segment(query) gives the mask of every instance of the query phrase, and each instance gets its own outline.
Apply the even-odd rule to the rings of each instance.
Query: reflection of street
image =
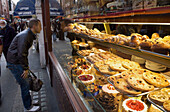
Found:
[[[30,50],[29,60],[30,68],[44,83],[43,87],[42,88],[39,92],[31,92],[32,98],[33,100],[37,100],[38,99],[40,103],[38,104],[41,106],[41,110],[38,112],[59,112],[58,107],[58,103],[55,99],[55,97],[51,87],[50,84],[49,80],[45,80],[49,78],[45,69],[41,69],[39,57],[39,54],[35,51],[37,50]],[[2,104],[0,107],[0,112],[24,112],[20,91],[20,89],[18,85],[10,72],[6,67],[6,63],[4,57],[2,57],[2,61],[1,65],[2,69],[2,77],[1,75],[2,81]]]

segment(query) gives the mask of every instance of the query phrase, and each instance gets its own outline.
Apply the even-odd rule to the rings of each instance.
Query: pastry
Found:
[[[100,61],[93,64],[98,68],[103,65],[104,65],[104,61]]]
[[[170,44],[160,41],[155,43],[151,46],[151,50],[155,52],[167,55],[169,51],[170,47]]]
[[[130,94],[135,95],[142,93],[138,91],[137,91],[131,87],[129,85],[126,81],[125,79],[121,78],[117,79],[114,81],[114,84],[115,88],[126,94]]]
[[[147,112],[148,107],[147,106],[145,103],[140,100],[136,99],[128,99],[124,100],[122,105],[125,112]]]
[[[105,74],[112,75],[116,74],[118,72],[113,71],[109,71],[109,66],[107,65],[101,65],[99,68],[99,70],[100,72]]]
[[[148,72],[146,71],[150,71],[146,69],[133,69],[132,72],[137,76],[141,78],[143,78],[143,73]]]
[[[95,96],[99,94],[99,89],[98,85],[97,85],[93,83],[88,85],[87,86],[87,87],[84,93],[84,96],[90,98],[93,96],[91,95]],[[90,93],[89,94],[89,92],[90,92]]]
[[[164,87],[165,87],[169,85],[169,82],[168,81],[162,74],[156,73],[150,71],[148,72],[143,73],[143,78],[150,84],[154,85],[156,87],[161,87],[159,88]]]
[[[115,96],[113,94],[109,94],[109,93],[104,92],[99,94],[96,96],[96,98],[103,108],[108,112],[108,111],[111,112],[117,112],[118,107],[117,106],[116,102],[115,101]],[[101,112],[101,107],[99,109]],[[96,110],[97,112],[99,111],[97,110]],[[98,105],[97,106],[98,108]]]
[[[151,51],[151,47],[153,43],[150,39],[145,39],[147,40],[144,40],[139,44],[141,48],[142,49]]]
[[[109,66],[111,69],[117,71],[122,72],[126,70],[127,70],[127,69],[123,67],[121,62],[114,62],[116,63],[111,63]]]
[[[163,104],[163,108],[164,107],[166,111],[170,112],[170,98],[169,100],[164,102]]]
[[[162,91],[160,92],[167,92],[170,100],[170,88],[164,88],[160,90]]]
[[[114,87],[114,86],[110,84],[107,84],[103,86],[102,89],[104,92],[109,93],[119,93]]]
[[[158,38],[160,38],[158,33],[153,33],[151,39],[154,40]]]
[[[134,75],[130,75],[127,79],[128,84],[132,87],[137,90],[144,91],[149,91],[154,90],[154,86],[152,85],[150,85],[144,80],[140,77]]]
[[[151,92],[149,95],[149,98],[154,102],[157,104],[162,105],[163,105],[164,102],[169,100],[169,98],[168,93],[159,91],[153,91],[155,92]]]
[[[125,61],[124,59],[122,63],[123,67],[125,67],[127,69],[133,69],[140,68],[140,65],[136,62],[135,62],[125,59]]]
[[[86,85],[94,83],[95,79],[93,75],[87,74],[84,74],[77,76],[76,81],[80,83],[86,84]]]
[[[108,83],[107,78],[103,76],[99,76],[97,77],[96,75],[96,84],[101,85],[109,84]]]
[[[122,77],[126,80],[127,80],[129,76],[133,75],[135,74],[131,71],[133,70],[125,70],[127,71],[123,71],[121,74],[121,78]]]
[[[84,64],[80,66],[79,69],[85,74],[89,74],[93,71],[90,69],[92,69],[90,65]]]

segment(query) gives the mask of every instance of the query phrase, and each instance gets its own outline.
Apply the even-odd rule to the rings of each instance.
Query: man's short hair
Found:
[[[32,26],[35,25],[37,26],[40,21],[41,20],[37,19],[34,18],[30,20],[28,26],[30,28],[34,27]]]

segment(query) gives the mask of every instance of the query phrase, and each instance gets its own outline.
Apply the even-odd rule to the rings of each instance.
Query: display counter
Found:
[[[85,109],[80,111],[101,112],[124,112],[135,109],[142,112],[152,112],[154,108],[156,110],[161,110],[167,112],[166,107],[159,103],[154,98],[152,99],[153,94],[165,90],[161,88],[165,88],[169,92],[170,89],[168,81],[170,80],[170,72],[168,67],[170,67],[170,59],[169,55],[167,55],[150,51],[110,42],[106,41],[106,39],[98,38],[84,34],[80,33],[71,32],[67,32],[67,37],[66,41],[59,41],[53,44],[53,52],[59,63],[60,68],[63,72],[62,75],[67,79],[65,83],[69,83],[70,88],[74,90],[73,94],[79,98],[79,102]],[[163,69],[152,70],[158,66]],[[147,79],[146,74],[151,76],[148,81]],[[135,79],[131,83],[130,79],[131,77]],[[153,80],[159,79],[157,83]],[[142,86],[139,86],[138,83],[142,83]],[[155,66],[150,68],[146,66]],[[128,77],[123,75],[129,75],[129,80]],[[159,84],[164,82],[164,85]],[[167,103],[170,100],[165,100]],[[71,105],[75,105],[76,104],[72,103]],[[135,84],[138,87],[134,87]],[[139,104],[143,106],[141,108]],[[153,75],[149,75],[150,74],[155,74]],[[164,97],[165,95],[161,95]]]

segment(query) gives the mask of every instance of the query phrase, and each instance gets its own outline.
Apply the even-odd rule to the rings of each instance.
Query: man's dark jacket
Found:
[[[28,68],[28,57],[27,59],[28,55],[29,49],[32,45],[33,44],[33,40],[37,39],[36,38],[36,35],[29,29],[27,29],[23,31],[17,35],[16,35],[11,44],[8,50],[7,58],[7,62],[9,63],[16,64],[20,64],[22,65],[24,70],[27,70]]]
[[[3,52],[6,59],[7,57],[7,55],[8,49],[12,41],[16,35],[17,34],[13,28],[7,25],[5,28],[0,30],[0,35],[3,35]]]

